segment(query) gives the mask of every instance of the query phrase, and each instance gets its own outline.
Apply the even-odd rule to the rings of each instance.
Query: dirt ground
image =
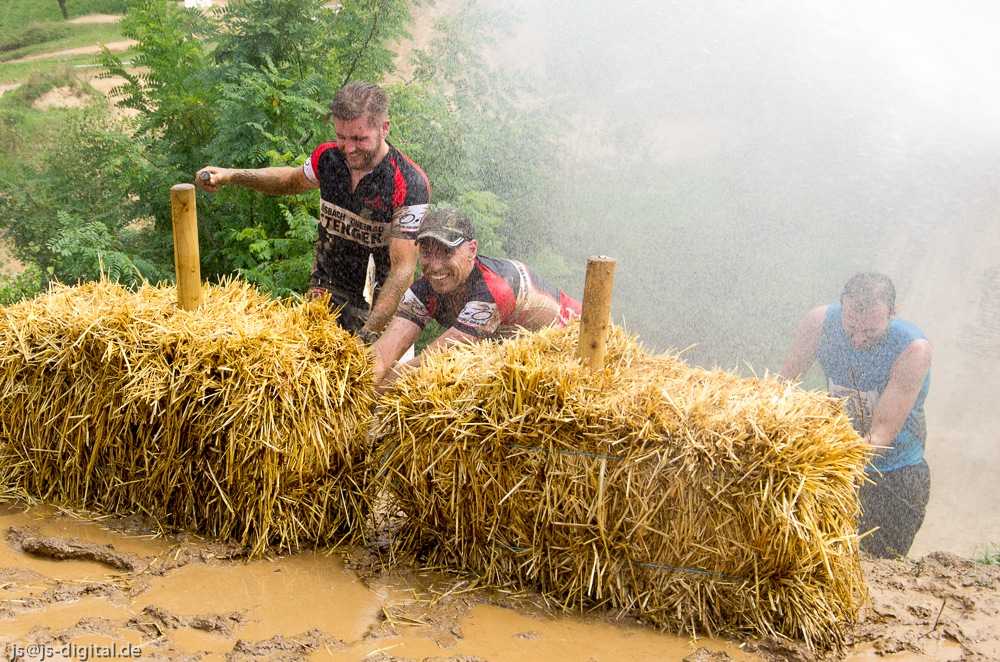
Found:
[[[93,54],[101,52],[101,44],[82,47],[46,53],[8,61],[10,64],[83,54]],[[105,23],[118,21],[121,17],[116,15],[94,14],[66,21],[70,23]],[[122,40],[105,44],[103,45],[113,52],[120,52],[135,44],[135,40]]]
[[[856,627],[846,634],[848,649],[817,654],[789,641],[680,637],[657,631],[632,618],[611,613],[555,614],[539,595],[478,588],[471,579],[403,568],[388,572],[363,548],[341,549],[327,555],[310,552],[247,562],[238,547],[188,535],[164,535],[149,521],[139,517],[93,519],[55,509],[9,502],[0,505],[0,639],[10,660],[83,659],[79,650],[99,651],[102,646],[148,659],[254,661],[333,660],[492,662],[549,659],[591,661],[655,660],[696,662],[820,660],[981,661],[1000,659],[1000,567],[981,565],[948,553],[934,553],[919,561],[865,561],[864,572],[871,591],[871,604]]]

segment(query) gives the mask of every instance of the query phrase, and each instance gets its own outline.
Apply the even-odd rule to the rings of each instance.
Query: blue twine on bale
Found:
[[[507,447],[531,450],[549,450],[557,452],[592,457],[610,459],[623,459],[615,456],[609,456],[565,450],[537,447],[531,447],[512,444],[506,444]]]

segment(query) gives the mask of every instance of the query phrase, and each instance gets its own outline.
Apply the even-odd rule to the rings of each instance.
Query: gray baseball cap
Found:
[[[455,248],[466,241],[475,239],[475,232],[472,222],[462,210],[452,207],[445,207],[428,212],[421,221],[416,238],[418,242],[424,238],[431,238],[450,248]]]

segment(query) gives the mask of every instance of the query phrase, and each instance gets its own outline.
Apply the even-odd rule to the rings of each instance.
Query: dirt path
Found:
[[[66,21],[69,23],[76,23],[80,24],[91,23],[103,23],[116,22],[122,19],[122,15],[95,14],[84,16]]]
[[[54,58],[85,54],[96,54],[101,52],[102,47],[106,47],[112,52],[121,52],[138,43],[133,40],[122,40],[119,41],[82,47],[35,55],[8,61],[4,64],[14,64]]]
[[[981,172],[976,178],[939,184],[941,214],[915,221],[914,227],[896,236],[891,253],[882,258],[882,268],[897,282],[899,316],[917,324],[929,338],[934,349],[930,390],[926,404],[928,431],[927,460],[932,472],[932,491],[925,522],[910,552],[915,558],[934,550],[947,550],[966,556],[995,550],[991,545],[1000,543],[1000,447],[1000,247],[1000,196],[994,184],[1000,170],[995,166],[991,172]]]
[[[122,40],[105,44],[100,44],[48,53],[12,60],[6,63],[19,63],[84,54],[96,54],[101,52],[102,47],[106,47],[112,52],[122,52],[138,42],[131,40]],[[124,79],[117,77],[102,79],[97,77],[92,69],[79,69],[81,79],[87,80],[91,86],[106,95],[111,88],[123,83]],[[47,98],[39,101],[36,107],[43,108],[54,106],[82,106],[86,101],[72,95],[61,94],[60,90],[56,90]],[[114,22],[122,19],[119,15],[95,14],[70,20],[69,23],[83,23]],[[0,96],[20,86],[20,82],[0,85]],[[135,111],[128,109],[118,109],[119,114],[135,115]],[[14,265],[13,270],[20,270]]]

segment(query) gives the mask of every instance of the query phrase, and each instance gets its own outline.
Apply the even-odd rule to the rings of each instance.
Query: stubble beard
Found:
[[[362,172],[368,172],[375,166],[375,162],[383,146],[383,141],[380,135],[378,141],[374,149],[370,151],[364,150],[356,150],[350,157],[355,157],[362,154],[364,157],[358,165],[352,165],[350,159],[346,153],[344,155],[351,170]]]

